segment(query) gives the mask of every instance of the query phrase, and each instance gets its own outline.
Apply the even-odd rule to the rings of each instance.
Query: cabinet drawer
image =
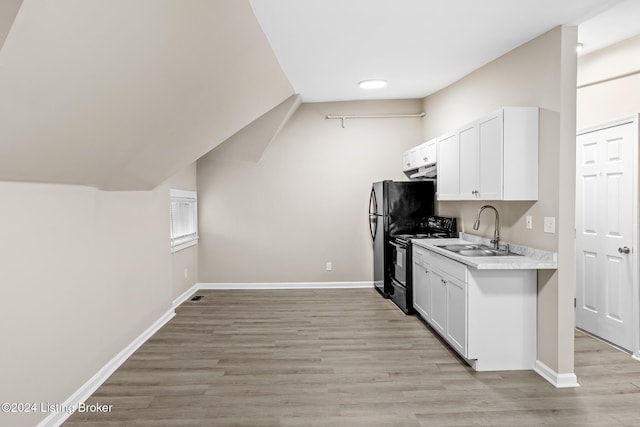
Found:
[[[429,252],[425,249],[415,246],[413,246],[413,262],[418,265],[425,266],[429,263],[427,261]]]
[[[465,283],[467,282],[467,267],[463,264],[441,255],[431,252],[430,252],[427,259],[429,264],[433,267],[452,277],[453,278]]]

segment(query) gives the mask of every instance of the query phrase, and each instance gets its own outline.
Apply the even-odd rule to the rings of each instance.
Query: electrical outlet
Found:
[[[547,233],[556,233],[555,217],[544,217],[544,232]]]
[[[528,215],[527,217],[526,215],[526,229],[532,229],[532,216]]]
[[[332,271],[332,262],[327,262],[326,265],[326,271]]]
[[[188,268],[185,268],[184,271],[184,278],[187,279],[188,277]]]

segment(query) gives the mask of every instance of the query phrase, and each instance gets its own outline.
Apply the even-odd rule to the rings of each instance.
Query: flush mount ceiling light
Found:
[[[360,81],[358,84],[360,88],[365,89],[376,89],[385,87],[387,85],[387,81],[379,79],[371,79],[373,80],[368,80]]]

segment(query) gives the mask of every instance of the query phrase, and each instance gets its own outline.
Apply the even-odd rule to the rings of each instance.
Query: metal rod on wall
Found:
[[[419,117],[423,117],[427,114],[424,112],[419,113],[407,114],[397,114],[375,115],[327,115],[325,119],[340,119],[342,122],[342,128],[345,128],[346,119],[352,119],[375,118],[402,118]]]

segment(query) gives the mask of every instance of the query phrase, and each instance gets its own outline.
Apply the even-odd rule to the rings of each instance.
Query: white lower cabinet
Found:
[[[446,308],[447,316],[445,334],[446,332],[446,339],[460,354],[467,355],[467,291],[466,293],[467,284],[453,280],[446,281]]]
[[[414,247],[412,256],[413,256],[412,282],[413,284],[413,301],[414,309],[418,312],[420,316],[426,320],[430,320],[431,315],[430,304],[430,298],[431,289],[429,271],[426,266],[422,255],[427,252],[421,248]]]
[[[414,307],[420,316],[457,352],[477,371],[533,369],[536,355],[536,301],[537,295],[536,270],[479,270],[413,244],[413,285]]]
[[[446,335],[447,315],[446,305],[447,293],[447,283],[441,272],[433,269],[429,271],[430,292],[431,310],[431,315],[430,324],[442,335]]]

